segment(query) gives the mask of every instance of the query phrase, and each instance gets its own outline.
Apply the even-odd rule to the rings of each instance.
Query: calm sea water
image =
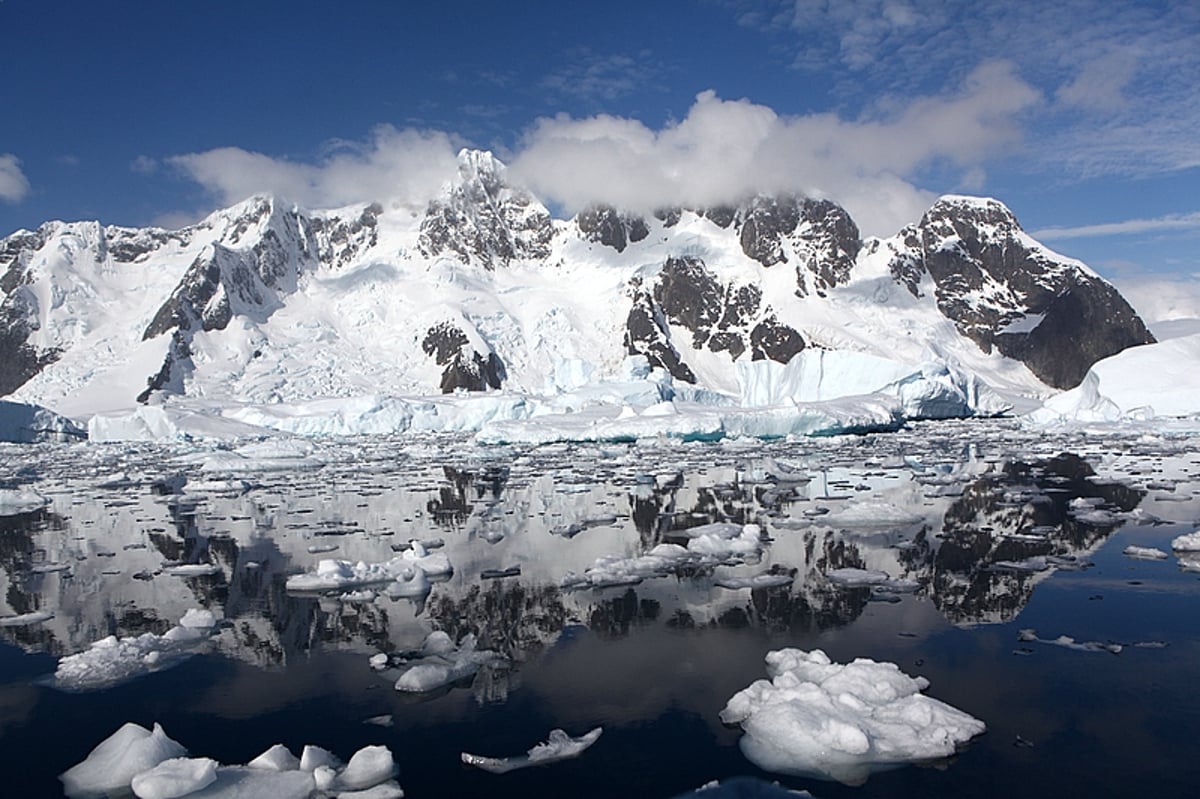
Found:
[[[406,796],[672,797],[713,781],[749,776],[826,797],[1135,795],[1186,796],[1200,780],[1200,575],[1178,556],[1146,561],[1121,554],[1127,545],[1162,548],[1200,521],[1200,452],[1189,434],[1097,432],[1049,435],[1008,422],[922,424],[894,434],[792,442],[640,443],[480,449],[454,438],[134,447],[50,446],[3,449],[0,487],[36,489],[50,503],[42,510],[0,516],[1,616],[46,610],[53,619],[0,629],[0,756],[9,796],[60,796],[58,776],[126,721],[161,725],[194,755],[242,764],[274,744],[322,746],[345,758],[366,744],[387,744],[395,754]],[[876,773],[856,787],[760,771],[739,750],[740,729],[723,727],[717,716],[730,696],[765,675],[763,656],[781,647],[824,650],[837,662],[863,657],[892,662],[932,683],[926,692],[987,722],[988,731],[948,762]],[[761,558],[595,590],[564,591],[561,580],[609,555],[634,556],[697,525],[718,521],[760,524],[767,539]],[[190,608],[210,608],[222,622],[206,648],[184,661],[97,689],[66,690],[51,679],[59,660],[105,637],[164,632]],[[290,594],[283,583],[324,558],[385,562],[410,539],[441,539],[455,572],[422,600]],[[432,695],[406,696],[367,664],[371,654],[414,649],[432,629],[476,637],[509,661]],[[517,756],[558,727],[576,735],[602,725],[600,742],[576,760],[497,776],[461,765],[460,752]],[[852,566],[918,581],[917,591],[895,594],[837,585],[825,575]],[[719,588],[714,580],[765,573],[788,575],[788,584],[758,590]],[[179,562],[216,565],[212,575],[178,578],[163,570]],[[1064,634],[1091,650],[1050,644]],[[393,726],[365,723],[388,714]]]

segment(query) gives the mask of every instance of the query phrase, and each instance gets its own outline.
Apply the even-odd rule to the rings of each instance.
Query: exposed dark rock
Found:
[[[905,248],[892,259],[893,274],[911,290],[921,275],[911,264],[901,265],[903,258],[918,260],[933,280],[938,308],[962,334],[974,340],[986,353],[996,349],[1025,363],[1038,378],[1059,389],[1077,386],[1093,363],[1131,346],[1154,342],[1154,338],[1133,309],[1110,284],[1043,249],[1029,245],[1012,213],[998,201],[948,197],[935,204],[924,216],[916,230],[905,230]],[[919,251],[908,245],[919,235]]]
[[[54,348],[41,350],[29,343],[30,336],[39,329],[37,301],[35,295],[22,285],[0,300],[0,397],[14,391],[60,357],[61,350]]]
[[[729,227],[734,221],[737,215],[737,207],[730,205],[717,205],[710,207],[701,209],[699,213],[710,220],[719,227],[724,229]]]
[[[720,320],[724,311],[726,290],[707,269],[698,258],[668,258],[653,290],[653,297],[667,317],[674,323],[682,325],[693,333],[693,346],[698,348],[704,345],[711,331]]]
[[[668,324],[656,302],[645,289],[639,287],[634,290],[632,306],[626,320],[624,343],[628,354],[645,356],[652,367],[664,368],[676,379],[691,383],[696,383],[696,377],[688,365],[683,362],[677,350],[672,344]]]
[[[171,342],[163,364],[158,373],[147,379],[147,388],[136,397],[137,403],[146,404],[153,392],[159,391],[182,393],[185,373],[192,368],[191,351],[184,333],[177,329],[172,334]]]
[[[649,235],[649,230],[643,218],[623,213],[609,205],[593,205],[581,212],[576,219],[578,227],[588,240],[611,247],[618,252],[623,252],[628,244],[641,241]]]
[[[854,264],[862,245],[858,228],[845,210],[836,204],[827,200],[805,199],[800,205],[801,222],[792,239],[793,248],[803,263],[797,265],[798,282],[802,287],[805,281],[802,268],[812,275],[817,293],[848,282]]]
[[[784,236],[794,231],[800,219],[800,207],[795,197],[785,195],[778,197],[759,196],[752,199],[743,208],[740,241],[743,252],[749,257],[759,261],[765,268],[787,261],[783,246]]]
[[[440,386],[442,393],[452,393],[458,389],[470,391],[483,391],[489,388],[498,389],[506,377],[506,371],[502,362],[494,352],[488,352],[486,356],[473,348],[468,337],[459,327],[448,321],[437,324],[428,330],[422,342],[423,351],[434,358],[436,363],[444,367]]]
[[[768,359],[785,364],[806,347],[803,337],[791,327],[780,324],[774,315],[770,315],[757,324],[751,331],[750,337],[752,360]]]
[[[310,221],[311,230],[316,239],[319,260],[324,265],[336,268],[341,268],[354,261],[364,252],[378,243],[378,217],[384,211],[379,203],[372,203],[364,208],[360,215],[349,220],[334,216],[314,216]]]
[[[459,155],[459,183],[451,189],[448,196],[430,203],[420,229],[419,248],[428,257],[452,253],[465,263],[475,263],[489,270],[516,260],[539,260],[549,256],[553,227],[548,211],[527,192],[509,187],[504,180],[504,167],[489,154],[464,150]]]
[[[665,228],[670,228],[677,224],[681,218],[681,209],[676,207],[657,209],[654,213],[655,218],[660,220]]]

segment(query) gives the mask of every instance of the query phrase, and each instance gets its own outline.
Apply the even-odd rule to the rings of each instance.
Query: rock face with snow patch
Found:
[[[1131,346],[1155,342],[1142,321],[1114,288],[1085,267],[1046,250],[1026,235],[1009,209],[995,200],[948,196],[938,201],[915,226],[907,227],[892,242],[891,273],[917,297],[926,276],[931,279],[938,309],[954,323],[959,332],[977,343],[986,353],[994,349],[1025,364],[1044,382],[1059,389],[1077,386],[1093,363]]]
[[[420,229],[420,250],[426,257],[455,256],[465,263],[477,264],[489,270],[516,260],[539,260],[548,256],[553,229],[548,211],[529,194],[505,183],[505,167],[489,153],[463,150],[459,155],[458,180],[450,186],[443,196],[430,202]]]
[[[500,388],[505,375],[504,365],[494,352],[488,351],[486,356],[473,346],[462,329],[449,322],[442,322],[428,330],[421,344],[423,351],[434,358],[437,364],[443,367],[440,389],[444,393],[452,393],[457,390],[478,391]]]

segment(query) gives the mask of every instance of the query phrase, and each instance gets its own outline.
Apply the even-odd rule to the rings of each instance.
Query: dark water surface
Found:
[[[803,441],[586,445],[482,449],[454,438],[117,447],[81,446],[5,447],[0,454],[0,488],[37,490],[50,503],[43,509],[0,516],[0,617],[46,610],[49,621],[0,628],[0,752],[9,796],[60,796],[58,776],[124,723],[159,724],[194,755],[243,764],[274,744],[323,746],[344,759],[367,744],[386,744],[395,754],[406,796],[672,797],[716,780],[750,776],[826,797],[1189,796],[1200,779],[1200,566],[1178,555],[1146,561],[1121,554],[1128,544],[1162,549],[1200,522],[1200,438],[1166,431],[1048,433],[1005,422],[923,424],[894,434]],[[765,675],[764,654],[783,647],[824,650],[838,663],[868,656],[930,680],[926,693],[986,721],[989,730],[949,762],[877,772],[861,787],[763,772],[740,753],[741,729],[722,726],[717,715],[733,694]],[[565,590],[561,581],[605,556],[635,556],[707,522],[759,523],[766,538],[761,557],[599,589]],[[410,538],[441,538],[455,573],[422,600],[289,594],[284,581],[329,557],[382,563]],[[58,661],[106,637],[165,632],[191,608],[209,608],[222,622],[207,645],[190,658],[109,686],[63,685],[52,680]],[[433,629],[458,639],[468,633],[509,660],[435,694],[412,696],[394,691],[395,673],[371,670],[370,656],[415,649]],[[519,755],[557,727],[577,736],[600,725],[602,738],[577,760],[495,776],[461,764],[458,754]],[[837,584],[825,575],[852,566],[917,581],[916,591],[892,593]],[[715,579],[786,574],[790,582],[761,590],[720,588]],[[179,578],[163,570],[180,563],[215,565],[212,575]],[[1050,643],[1062,635],[1096,646],[1085,650]],[[484,580],[484,572],[516,568],[521,574]],[[364,723],[389,713],[393,727]]]

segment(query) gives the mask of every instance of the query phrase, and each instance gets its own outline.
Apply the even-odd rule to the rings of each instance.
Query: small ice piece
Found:
[[[1200,552],[1200,529],[1191,533],[1178,536],[1172,540],[1171,545],[1172,549],[1176,552]]]
[[[1018,631],[1018,639],[1022,641],[1039,643],[1056,646],[1078,651],[1097,652],[1108,652],[1112,654],[1119,654],[1123,648],[1122,644],[1094,642],[1078,642],[1070,636],[1062,635],[1055,639],[1044,639],[1037,636],[1036,630],[1027,628]]]
[[[319,544],[309,545],[307,548],[307,552],[311,554],[317,554],[331,552],[338,549],[339,545],[335,543],[329,543],[327,544]]]
[[[0,489],[0,517],[18,515],[39,510],[50,504],[50,499],[32,489],[24,488],[20,489]]]
[[[388,781],[362,790],[341,791],[337,793],[337,799],[403,799],[405,793],[393,779]]]
[[[164,669],[177,664],[204,648],[209,641],[208,632],[215,622],[210,611],[193,610],[186,613],[181,622],[161,636],[151,633],[122,638],[111,636],[96,642],[87,650],[60,659],[53,680],[54,686],[62,690],[81,691],[107,688],[150,672]],[[214,623],[206,626],[199,626],[208,620]]]
[[[301,771],[312,772],[321,767],[327,767],[335,770],[342,765],[339,759],[329,751],[318,746],[306,745],[301,756],[299,766]]]
[[[369,662],[370,668],[377,671],[384,669],[388,666],[389,658],[386,653],[378,653],[370,657]]]
[[[129,789],[133,777],[171,758],[185,757],[187,752],[181,745],[168,737],[157,722],[152,731],[133,723],[127,723],[92,750],[85,760],[60,775],[67,797],[103,795]]]
[[[282,744],[276,744],[246,764],[248,768],[272,771],[292,771],[300,769],[300,760],[293,755],[289,749]]]
[[[334,788],[337,777],[336,769],[328,765],[321,765],[312,770],[312,777],[318,790],[321,791],[328,791]]]
[[[581,736],[573,738],[561,729],[554,729],[549,733],[547,741],[536,745],[529,749],[526,755],[500,758],[482,756],[463,752],[461,756],[462,762],[496,774],[527,767],[544,765],[576,757],[592,745],[602,735],[602,727],[597,727]]]
[[[185,796],[206,787],[216,780],[217,762],[208,758],[192,758],[180,757],[165,760],[148,770],[139,773],[132,778],[131,786],[138,799],[174,799]]]
[[[1169,557],[1168,553],[1156,548],[1131,545],[1123,549],[1123,554],[1131,558],[1150,560],[1164,560]]]
[[[34,611],[32,612],[10,616],[0,617],[0,628],[5,627],[16,627],[29,626],[47,621],[54,618],[54,614],[46,611]]]
[[[392,714],[384,714],[371,717],[364,720],[364,723],[384,727],[390,727],[394,726],[394,718]]]
[[[732,590],[748,588],[753,590],[792,584],[794,578],[786,574],[773,574],[766,573],[747,577],[719,577],[714,580],[714,585],[720,587]]]
[[[847,665],[832,663],[822,650],[783,649],[767,653],[766,664],[771,681],[759,680],[733,696],[719,715],[723,723],[739,723],[746,733],[740,743],[744,755],[767,771],[836,780],[848,784],[862,784],[872,771],[906,763],[934,761],[954,754],[958,747],[986,730],[986,724],[962,711],[919,693],[930,685],[925,678],[906,676],[896,665],[860,658]]]
[[[219,566],[212,564],[183,564],[181,565],[173,566],[163,569],[163,573],[171,576],[186,577],[208,576],[220,573],[221,569]]]
[[[397,774],[397,768],[391,751],[387,746],[376,745],[364,747],[356,752],[338,776],[337,786],[348,789],[357,790],[369,788],[391,779]]]
[[[901,578],[894,578],[882,571],[848,567],[826,571],[826,576],[831,583],[844,587],[870,587],[886,593],[909,593],[914,592],[920,587],[916,580]]]
[[[179,624],[184,627],[196,629],[205,629],[214,627],[217,623],[214,615],[211,611],[204,609],[197,609],[193,608],[188,610],[180,620]]]
[[[395,684],[395,690],[408,693],[428,693],[475,674],[482,666],[504,660],[503,656],[492,650],[477,650],[475,637],[471,633],[464,637],[457,649],[443,650],[444,640],[440,635],[436,639],[432,633],[425,644],[433,647],[419,660],[402,673]]]

